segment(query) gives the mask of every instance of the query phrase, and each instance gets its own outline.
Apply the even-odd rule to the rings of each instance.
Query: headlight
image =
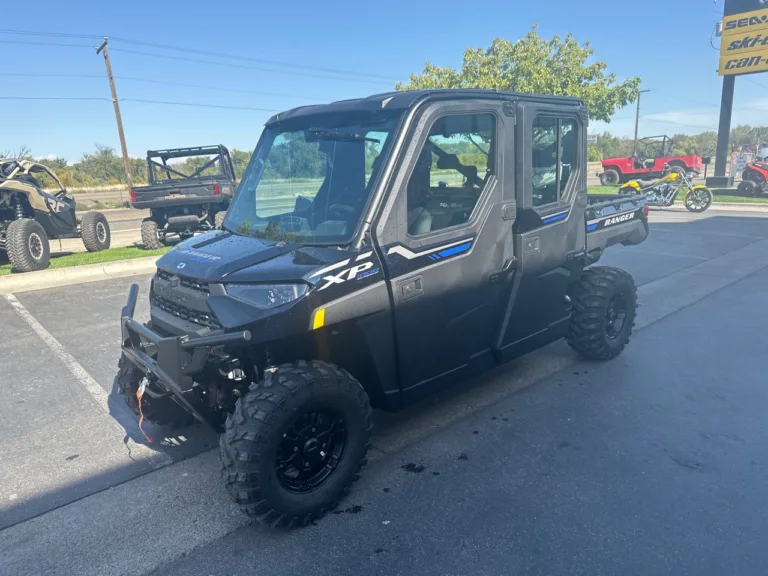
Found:
[[[267,309],[275,307],[289,303],[303,296],[308,291],[308,285],[304,284],[268,285],[246,284],[228,284],[226,287],[227,294],[232,297],[257,307]]]

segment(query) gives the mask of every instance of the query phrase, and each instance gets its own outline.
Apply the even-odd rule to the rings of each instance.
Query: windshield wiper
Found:
[[[370,138],[358,133],[350,132],[342,132],[334,129],[316,128],[311,128],[306,130],[306,141],[325,140],[335,140],[360,141],[380,143],[379,139]]]

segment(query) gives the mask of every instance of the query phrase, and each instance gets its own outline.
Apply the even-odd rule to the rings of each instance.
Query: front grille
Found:
[[[175,276],[172,274],[158,269],[156,275],[159,278],[170,282],[174,278],[179,278],[179,284],[184,287],[207,294],[209,293],[209,288],[207,283],[195,279],[182,276]]]
[[[150,304],[174,316],[193,323],[213,329],[221,329],[222,326],[213,313],[206,313],[186,307],[156,295],[153,291],[150,298]]]

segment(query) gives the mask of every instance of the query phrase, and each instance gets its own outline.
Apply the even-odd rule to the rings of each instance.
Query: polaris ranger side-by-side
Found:
[[[636,289],[631,275],[616,268],[592,267],[609,245],[642,243],[649,234],[645,196],[586,195],[586,108],[578,99],[475,90],[399,92],[286,111],[269,120],[221,229],[184,242],[160,259],[150,292],[151,318],[145,325],[133,318],[139,288],[134,284],[122,313],[123,352],[117,381],[130,406],[149,420],[166,424],[183,423],[191,416],[220,432],[221,470],[227,489],[248,514],[274,525],[294,526],[309,522],[337,506],[366,461],[371,431],[371,407],[395,410],[426,395],[563,337],[586,359],[607,360],[619,354],[630,339],[636,312]]]
[[[141,227],[142,242],[147,249],[161,249],[169,235],[177,234],[183,240],[192,236],[195,232],[215,229],[220,227],[230,203],[236,186],[235,173],[228,149],[222,145],[214,146],[148,151],[147,156],[149,186],[133,187],[130,192],[131,206],[138,209],[150,209],[150,217],[143,220]],[[192,166],[185,168],[182,164],[169,162],[169,160],[192,159]]]

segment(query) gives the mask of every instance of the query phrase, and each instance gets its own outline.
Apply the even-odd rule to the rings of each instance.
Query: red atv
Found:
[[[628,157],[604,159],[602,163],[603,171],[599,176],[602,185],[619,185],[628,181],[637,179],[649,180],[662,177],[666,165],[673,169],[683,170],[690,175],[699,173],[703,166],[702,158],[698,155],[672,156],[671,151],[674,142],[666,135],[642,138],[638,140],[638,149],[634,157]]]
[[[749,196],[768,195],[768,157],[748,164],[742,173],[742,181],[738,187],[739,194],[743,196]]]

